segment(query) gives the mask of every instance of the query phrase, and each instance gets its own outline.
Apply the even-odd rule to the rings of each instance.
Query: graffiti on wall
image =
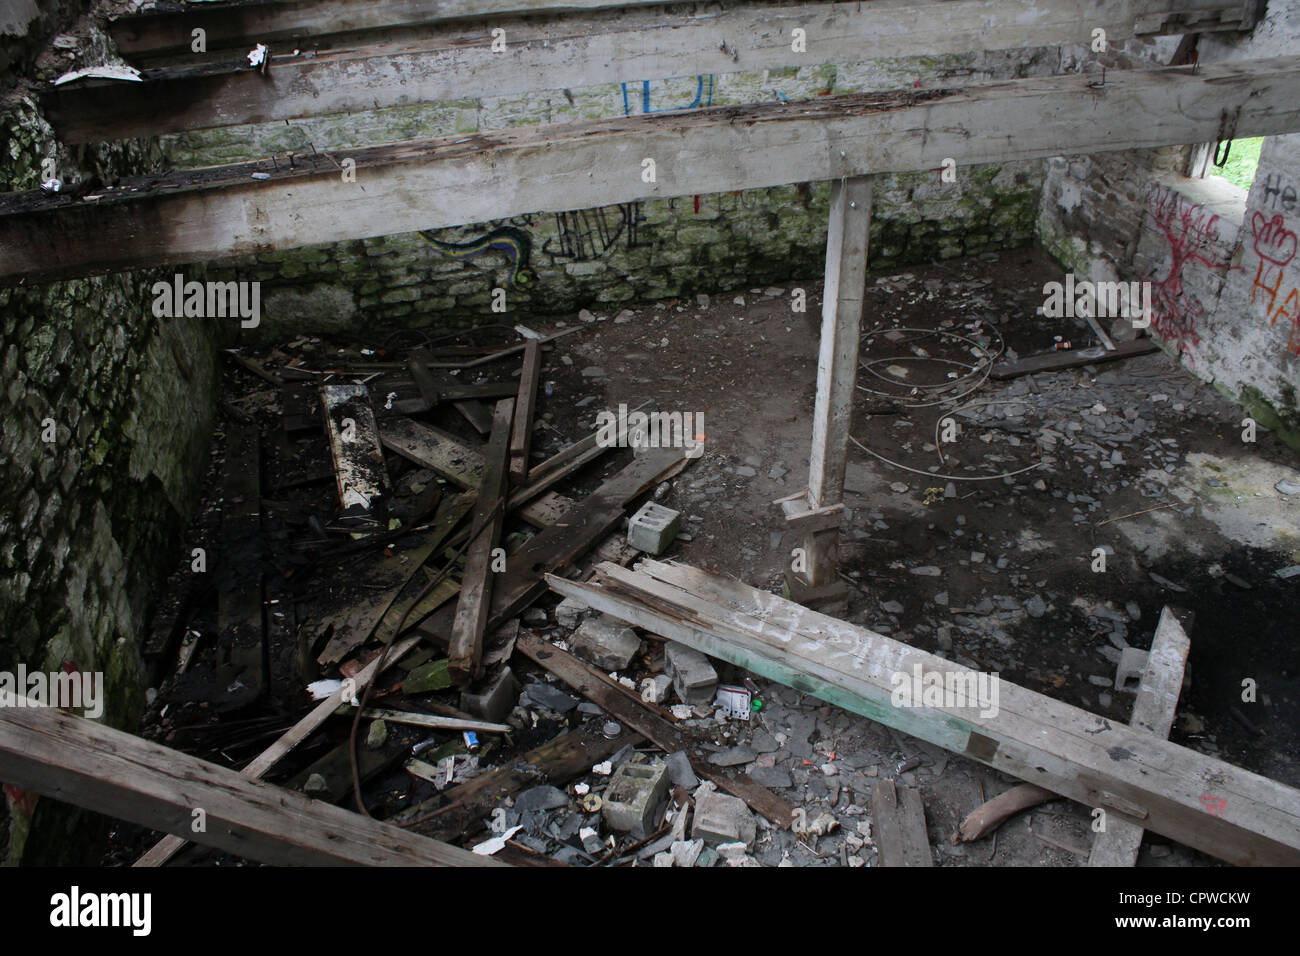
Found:
[[[1170,188],[1154,183],[1148,190],[1147,201],[1148,212],[1169,246],[1170,262],[1168,276],[1153,284],[1152,328],[1159,336],[1176,347],[1185,360],[1191,362],[1190,350],[1199,345],[1205,312],[1203,304],[1184,284],[1185,270],[1199,266],[1212,271],[1222,271],[1233,268],[1219,250],[1219,217]]]
[[[1279,213],[1269,218],[1265,212],[1256,210],[1251,217],[1252,247],[1259,260],[1251,288],[1250,303],[1262,302],[1271,328],[1280,320],[1291,325],[1286,350],[1300,356],[1300,291],[1288,276],[1288,268],[1297,255],[1297,233],[1287,227],[1283,215]]]
[[[480,237],[459,243],[440,241],[432,231],[423,230],[418,233],[424,241],[446,255],[458,259],[469,260],[489,252],[499,252],[504,254],[511,267],[509,282],[513,289],[524,291],[534,288],[537,283],[537,273],[530,267],[531,239],[527,232],[515,226],[503,226],[492,230]]]
[[[632,250],[653,244],[644,236],[643,227],[647,221],[641,201],[600,208],[555,214],[556,237],[547,239],[541,248],[552,260],[587,261],[602,257],[616,249]]]
[[[701,74],[689,80],[670,80],[660,81],[657,99],[662,105],[656,107],[652,104],[656,97],[650,80],[642,81],[639,96],[630,89],[636,84],[620,83],[625,117],[637,112],[645,114],[698,108],[711,106],[714,89],[714,76],[710,74]],[[690,84],[694,81],[694,98],[686,102],[682,102],[690,93]]]

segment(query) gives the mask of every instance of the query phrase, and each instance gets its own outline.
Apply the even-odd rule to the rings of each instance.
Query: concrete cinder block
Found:
[[[573,597],[567,597],[555,607],[555,617],[558,625],[570,629],[576,628],[581,622],[583,617],[590,609],[587,604]]]
[[[604,617],[588,619],[582,623],[572,637],[571,648],[579,656],[602,669],[615,671],[625,669],[640,648],[641,642],[632,629]]]
[[[692,839],[700,839],[712,846],[742,842],[747,848],[753,845],[757,832],[756,820],[744,802],[739,798],[717,792],[710,787],[706,792],[696,792]]]
[[[1115,689],[1136,693],[1147,665],[1149,652],[1140,648],[1126,647],[1121,652],[1116,672]]]
[[[681,701],[687,704],[711,704],[714,699],[718,678],[715,670],[705,655],[683,644],[670,641],[665,644],[665,672],[672,678],[674,690]]]
[[[648,760],[640,755],[617,768],[611,778],[602,803],[602,811],[605,821],[613,830],[629,833],[638,838],[644,838],[653,832],[659,809],[666,798],[669,780],[667,767],[661,760]]]
[[[652,502],[647,502],[630,519],[627,538],[629,545],[643,552],[655,555],[661,555],[677,536],[680,527],[681,513]]]
[[[460,700],[460,709],[486,721],[500,722],[512,711],[519,697],[521,687],[509,667],[503,667],[500,672],[490,679],[477,691],[463,691]]]

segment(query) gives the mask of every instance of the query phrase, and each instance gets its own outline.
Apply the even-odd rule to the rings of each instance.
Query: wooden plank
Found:
[[[889,59],[904,56],[936,56],[982,50],[997,42],[1018,47],[1090,42],[1093,29],[1104,29],[1111,44],[1136,34],[1138,18],[1168,11],[1168,0],[1116,0],[1103,6],[1047,0],[877,0],[867,5],[820,3],[803,6],[742,6],[701,15],[699,11],[627,11],[618,17],[569,15],[447,25],[424,36],[323,50],[309,58],[276,47],[265,72],[225,63],[192,65],[146,72],[141,83],[85,82],[46,89],[41,105],[64,142],[75,143],[143,137],[200,129],[360,111],[415,103],[476,99],[485,90],[505,96],[665,77],[687,77]],[[1224,10],[1241,11],[1241,0],[1205,0],[1197,5],[1216,26]],[[795,27],[807,30],[807,47],[798,50],[790,40]],[[504,30],[506,51],[493,51],[493,28]]]
[[[498,546],[504,522],[509,459],[509,447],[515,403],[514,399],[501,399],[495,407],[492,430],[484,459],[481,482],[476,501],[459,597],[452,626],[448,655],[448,670],[455,682],[464,685],[480,676],[483,646],[497,572],[493,565],[493,553]]]
[[[358,672],[351,685],[346,684],[319,704],[239,772],[241,776],[253,779],[262,777],[299,744],[317,730],[353,694],[359,695],[376,674],[379,661],[375,659]],[[188,838],[170,835],[161,840],[133,865],[141,867],[162,866],[186,845]],[[412,638],[397,643],[388,654],[387,666],[396,665],[419,641]]]
[[[538,339],[529,339],[526,344],[515,407],[516,411],[510,443],[509,453],[510,457],[509,476],[512,485],[522,485],[527,481],[529,469],[529,456],[540,373],[541,347]]]
[[[857,376],[872,203],[872,178],[857,177],[832,183],[823,306],[808,484],[808,510],[816,512],[841,504]],[[817,589],[838,582],[838,523],[831,529],[810,531],[802,537],[807,560],[802,580]]]
[[[363,717],[370,719],[379,719],[389,722],[435,729],[465,731],[478,731],[488,733],[507,733],[513,729],[509,725],[483,721],[425,714],[421,713],[378,708],[367,708],[363,713]]]
[[[384,866],[493,865],[492,861],[272,785],[56,709],[9,706],[13,696],[6,691],[0,705],[0,779],[58,800],[270,864],[294,866],[342,864]],[[194,810],[202,809],[206,827],[196,833]]]
[[[1129,341],[1118,343],[1113,351],[1100,347],[1044,353],[1023,358],[1013,362],[1003,362],[996,364],[990,374],[992,378],[1001,380],[1039,372],[1048,372],[1092,364],[1099,364],[1158,351],[1159,347],[1155,340],[1148,338],[1140,338]]]
[[[632,727],[661,749],[669,752],[686,751],[696,776],[713,781],[722,789],[745,801],[750,807],[779,826],[789,827],[793,818],[793,807],[786,801],[759,784],[747,775],[726,771],[713,765],[699,752],[691,738],[677,730],[671,723],[655,713],[631,691],[568,652],[542,641],[535,634],[522,634],[516,644],[517,650],[570,685],[625,725]]]
[[[123,180],[91,201],[36,190],[0,195],[0,281],[64,278],[106,271],[210,260],[344,240],[648,199],[731,191],[890,172],[934,170],[951,157],[959,166],[1209,141],[1218,135],[1224,113],[1235,116],[1238,138],[1300,132],[1300,56],[1137,71],[1109,71],[1103,88],[1090,73],[1000,81],[950,89],[851,94],[810,100],[650,114],[562,125],[546,125],[349,150],[288,165],[262,161]],[[355,160],[356,182],[343,182],[336,162]],[[656,159],[654,183],[642,180],[644,158]]]
[[[893,780],[881,780],[875,787],[872,799],[872,819],[875,841],[879,851],[879,865],[886,867],[933,867],[933,859],[926,831],[923,802],[919,790],[895,785]]]
[[[450,391],[462,387],[462,383],[448,372],[435,366],[435,361],[429,350],[421,348],[415,352],[409,367],[423,396],[427,390]],[[471,398],[453,400],[453,405],[462,416],[481,434],[487,435],[491,427],[491,407],[484,402]]]
[[[484,466],[484,456],[480,451],[465,444],[449,432],[404,418],[394,418],[383,421],[380,430],[380,438],[385,447],[422,466],[430,469],[463,488],[476,491],[481,483]],[[531,487],[516,492],[510,496],[509,509],[518,508],[521,517],[537,527],[548,527],[559,522],[572,506],[572,499],[554,493],[542,494],[543,488]],[[552,484],[565,475],[561,473],[550,476]]]
[[[646,560],[636,574],[611,565],[601,566],[602,587],[548,577],[552,589],[707,653],[809,692],[1089,806],[1105,808],[1108,819],[1121,818],[1233,863],[1263,865],[1300,862],[1300,791],[1167,741],[1000,680],[996,714],[989,715],[976,706],[893,706],[894,675],[966,673],[944,660],[868,630],[804,608],[770,594],[684,566]],[[839,697],[823,693],[829,686]]]
[[[190,52],[193,28],[204,29],[209,49],[273,41],[308,46],[326,36],[382,29],[410,28],[439,21],[500,16],[506,14],[630,7],[657,4],[660,0],[461,0],[291,0],[287,2],[243,2],[188,4],[184,9],[124,15],[113,19],[109,30],[123,55]]]
[[[1162,611],[1148,655],[1147,665],[1141,678],[1129,725],[1163,739],[1168,737],[1175,716],[1190,648],[1190,640],[1173,610],[1166,606]],[[1108,813],[1105,830],[1096,834],[1088,859],[1088,866],[1132,867],[1136,865],[1144,830],[1142,826],[1120,819],[1114,819]]]
[[[592,734],[580,727],[560,735],[497,767],[430,799],[397,814],[393,822],[404,827],[424,817],[428,822],[411,827],[438,839],[453,841],[473,833],[504,799],[543,782],[561,787],[630,743],[640,743],[640,735],[626,730],[614,739]]]
[[[220,568],[217,591],[218,620],[216,686],[224,689],[217,701],[218,708],[228,710],[246,706],[259,698],[266,688],[267,678],[263,593],[260,478],[261,462],[259,428],[254,424],[235,421],[229,429],[223,483]]]
[[[507,562],[507,570],[495,584],[487,630],[493,631],[537,600],[548,588],[543,573],[560,571],[569,567],[622,521],[626,505],[691,462],[679,449],[653,449],[634,460],[587,497],[576,503],[563,522],[544,529],[525,543]],[[444,644],[448,643],[453,616],[444,608],[416,627],[415,633]]]
[[[383,522],[385,514],[384,501],[388,479],[375,416],[368,389],[362,384],[322,385],[320,393],[331,454],[335,470],[339,497],[344,514],[360,514],[375,522]]]

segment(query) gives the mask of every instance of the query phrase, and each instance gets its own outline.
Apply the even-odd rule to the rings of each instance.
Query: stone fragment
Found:
[[[574,653],[596,666],[608,671],[620,671],[625,669],[640,649],[641,641],[633,630],[608,618],[601,617],[584,620],[573,635],[570,646]]]

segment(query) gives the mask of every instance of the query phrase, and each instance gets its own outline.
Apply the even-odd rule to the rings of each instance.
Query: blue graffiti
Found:
[[[641,113],[664,112],[693,109],[711,106],[714,88],[714,76],[710,74],[697,75],[697,88],[693,101],[686,106],[654,108],[652,105],[651,80],[642,80],[641,103]],[[629,92],[629,84],[625,82],[620,84],[622,91],[624,115],[632,115],[632,97]]]

